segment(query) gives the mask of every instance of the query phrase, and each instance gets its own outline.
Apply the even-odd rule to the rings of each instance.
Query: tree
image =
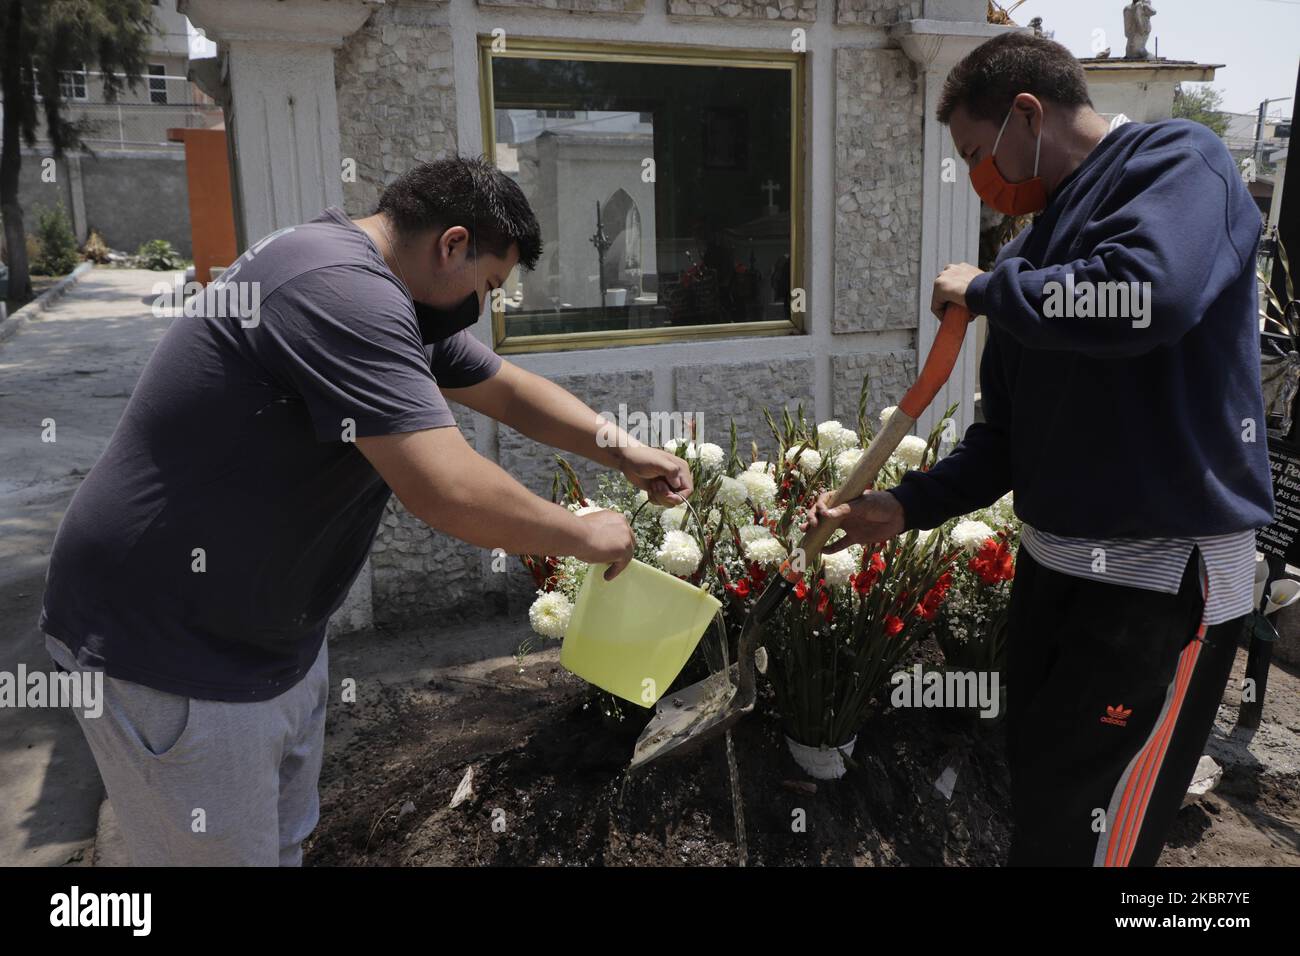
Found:
[[[144,72],[150,37],[156,33],[150,0],[0,0],[0,96],[3,100],[3,139],[0,145],[0,215],[3,219],[7,263],[9,267],[10,297],[23,300],[31,295],[23,216],[17,199],[22,145],[35,146],[38,124],[42,122],[55,157],[82,146],[83,127],[65,115],[60,79],[64,72],[97,68],[102,75],[104,98],[112,103],[123,88],[134,89]]]
[[[1217,90],[1208,86],[1184,89],[1181,85],[1176,89],[1172,112],[1172,117],[1188,119],[1205,125],[1222,139],[1228,127],[1228,118],[1220,109],[1223,95]]]

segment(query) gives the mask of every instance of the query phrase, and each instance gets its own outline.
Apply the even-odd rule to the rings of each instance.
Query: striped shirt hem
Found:
[[[1093,539],[1061,536],[1042,532],[1025,523],[1021,535],[1021,543],[1036,562],[1060,573],[1093,581],[1172,594],[1179,592],[1186,564],[1194,547],[1199,549],[1208,584],[1203,620],[1208,627],[1248,614],[1255,608],[1253,599],[1256,558],[1255,531],[1249,530],[1205,537],[1130,539]]]

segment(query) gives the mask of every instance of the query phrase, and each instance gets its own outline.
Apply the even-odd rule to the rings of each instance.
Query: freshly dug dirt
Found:
[[[441,670],[424,685],[383,685],[352,705],[333,704],[322,790],[322,821],[307,846],[307,865],[735,865],[739,860],[723,742],[711,743],[698,753],[653,764],[632,776],[624,772],[643,718],[614,727],[601,716],[587,685],[559,667],[557,650],[528,656],[522,668],[509,658]],[[1005,862],[1010,832],[1007,774],[1000,723],[939,711],[878,708],[859,735],[853,768],[841,781],[812,783],[789,756],[769,700],[759,699],[759,709],[734,730],[750,865],[999,865]],[[1229,767],[1220,791],[1180,813],[1162,865],[1300,864],[1300,808],[1295,779]],[[470,767],[474,796],[454,809],[448,803]],[[950,766],[957,781],[949,800],[933,785]],[[1271,685],[1270,693],[1295,695],[1296,681]]]

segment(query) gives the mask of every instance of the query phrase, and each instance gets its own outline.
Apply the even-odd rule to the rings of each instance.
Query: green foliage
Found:
[[[63,72],[84,69],[100,72],[104,98],[111,103],[124,88],[134,89],[144,71],[151,38],[160,31],[153,21],[151,0],[9,0],[0,14],[4,41],[0,46],[0,66],[6,67],[3,95],[6,110],[14,110],[22,137],[29,145],[34,143],[39,114],[56,155],[80,145],[81,128],[63,116],[64,103],[60,79]]]
[[[167,240],[157,239],[147,241],[140,246],[137,252],[140,267],[157,271],[170,271],[180,268],[183,261],[177,252]]]
[[[1228,128],[1228,116],[1221,110],[1222,93],[1210,86],[1184,88],[1180,86],[1176,92],[1172,112],[1173,118],[1188,119],[1205,125],[1221,138]]]
[[[80,261],[76,238],[63,206],[60,202],[56,207],[38,212],[35,236],[39,243],[39,254],[32,260],[32,270],[35,274],[60,276],[72,271]]]

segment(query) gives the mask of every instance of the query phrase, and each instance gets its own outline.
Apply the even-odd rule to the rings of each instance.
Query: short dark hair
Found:
[[[382,193],[377,211],[387,216],[399,234],[408,237],[430,229],[444,230],[459,225],[470,231],[471,256],[481,251],[504,258],[513,242],[518,245],[521,266],[531,271],[535,266],[542,251],[540,228],[534,214],[519,185],[484,157],[455,156],[417,165],[388,185]]]
[[[938,121],[946,125],[957,107],[962,106],[973,119],[999,121],[1008,113],[1016,96],[1023,92],[1065,106],[1092,106],[1083,67],[1064,45],[1031,33],[1011,32],[996,37],[973,50],[952,69],[943,87],[937,111]]]

